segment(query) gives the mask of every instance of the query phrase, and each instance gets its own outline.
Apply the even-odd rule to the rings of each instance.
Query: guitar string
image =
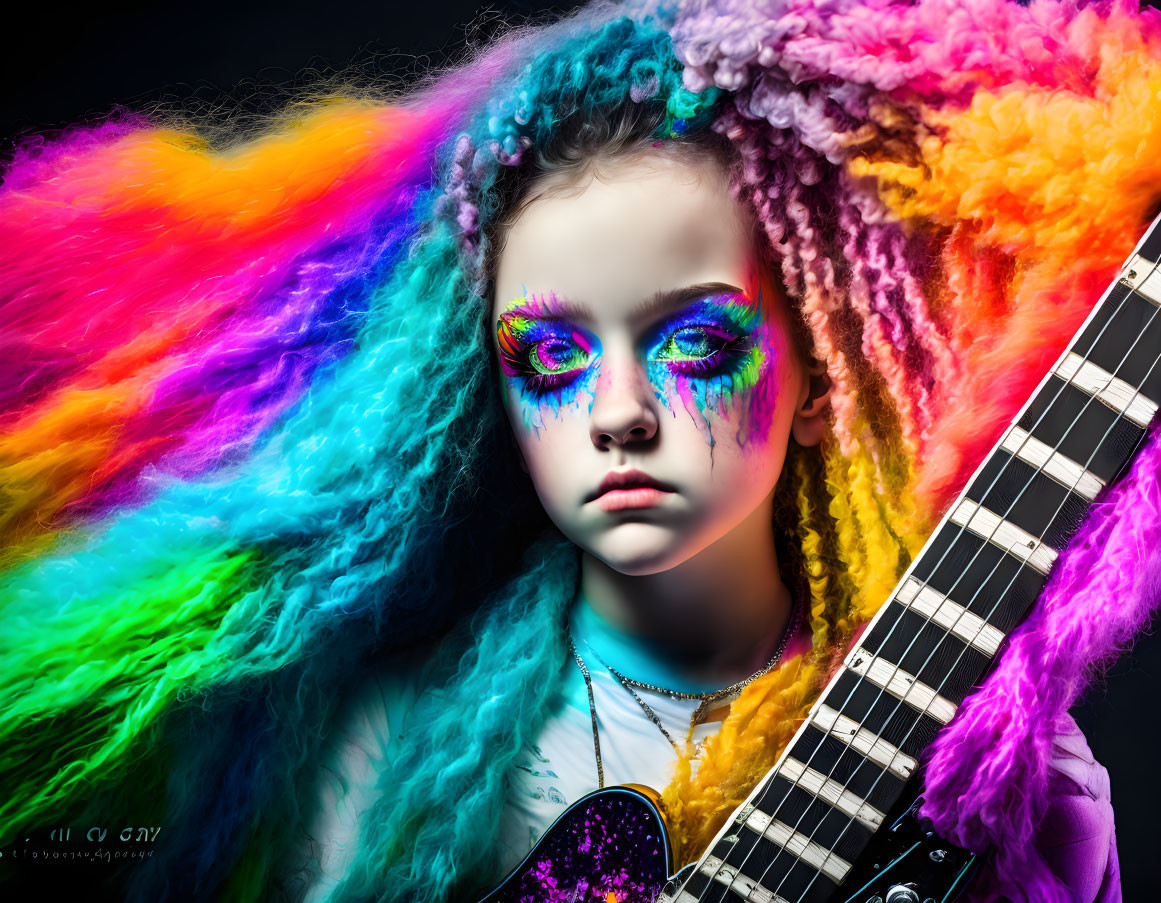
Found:
[[[748,861],[750,856],[757,847],[757,842],[756,840],[739,865],[735,866],[729,862],[730,855],[736,847],[732,846],[721,859],[718,866],[714,871],[710,878],[711,884],[707,886],[707,890],[714,886],[712,882],[716,881],[718,876],[723,868],[727,866],[737,869],[739,873]],[[1016,451],[1011,455],[1014,459],[1018,453],[1022,449],[1041,422],[1051,409],[1053,405],[1057,402],[1064,391],[1066,383],[1062,383],[1057,389],[1055,394],[1052,399],[1038,418],[1029,431],[1028,437],[1024,440]],[[955,542],[967,532],[967,524],[971,522],[971,518],[967,518],[965,522],[961,527],[954,540],[950,543],[932,569],[933,574],[936,572],[946,557],[950,552]],[[1094,348],[1109,326],[1117,317],[1124,305],[1125,300],[1128,298],[1128,294],[1121,300],[1092,343]],[[988,494],[996,484],[1006,469],[1010,461],[1006,461],[987,488],[982,494],[982,499],[977,504],[976,510],[972,513],[972,517],[982,509],[983,505],[983,499],[986,499]],[[991,540],[995,534],[995,529],[972,558],[947,593],[948,599],[968,569],[982,550],[987,547],[987,542]],[[845,698],[839,705],[839,712],[843,709],[858,690],[867,679],[864,675],[859,675]],[[779,848],[775,855],[764,871],[759,883],[765,880],[766,875],[781,855],[783,849]],[[823,781],[830,780],[833,776],[834,772],[846,751],[838,756]],[[798,785],[792,783],[790,788],[785,791],[781,800],[773,807],[774,811],[781,807],[793,790],[793,788]],[[725,899],[725,894],[732,889],[732,877],[729,884],[721,884],[721,895],[718,902]],[[901,616],[892,627],[883,641],[882,645],[885,645],[887,641],[894,633],[902,619]],[[830,737],[833,737],[833,732],[838,723],[837,719],[824,733],[823,741]],[[813,761],[818,750],[821,749],[822,743],[820,742],[819,746],[807,759],[805,766],[809,767]],[[918,637],[918,631],[905,651],[900,657],[901,660],[905,659],[907,654]],[[1071,430],[1075,423],[1079,421],[1080,415],[1078,414],[1069,428],[1062,436],[1060,441],[1061,443]],[[924,619],[924,624],[920,627],[920,631],[929,624],[933,622],[935,611],[931,616]],[[881,689],[872,704],[872,708],[883,697],[885,690]],[[891,678],[892,680],[901,668],[901,664],[895,664]],[[895,709],[893,710],[888,718],[888,722],[899,710],[902,704],[897,704]],[[1121,367],[1128,358],[1132,351],[1131,347],[1130,350],[1118,365],[1117,370]],[[805,814],[805,810],[792,829],[797,830]],[[1088,405],[1094,399],[1090,398],[1086,400],[1085,405],[1081,410],[1081,415],[1087,409]],[[863,763],[861,760],[851,777],[857,774]],[[957,617],[956,621],[952,626],[951,630],[954,630],[955,624],[958,624],[959,618]],[[893,600],[889,597],[884,604],[888,604]],[[877,779],[871,787],[872,791],[877,784]],[[1039,473],[1044,465],[1041,465],[1036,472]],[[1075,336],[1071,344],[1075,344],[1076,339]],[[1011,503],[1014,505],[1019,496]],[[1078,336],[1084,327],[1078,330]],[[890,680],[885,682],[890,686]],[[768,775],[769,779],[775,775]],[[767,806],[764,808],[768,809],[771,807]],[[873,656],[872,660],[878,657]],[[757,795],[761,797],[761,792]],[[1011,510],[1011,506],[1009,506],[1009,511]],[[1000,559],[1001,562],[1006,559]],[[869,667],[867,672],[869,675]],[[763,836],[759,833],[759,837]]]
[[[1122,414],[1118,413],[1098,442],[1093,451],[1089,456],[1084,465],[1084,470],[1087,471],[1088,467],[1103,444],[1116,425],[1122,418]],[[1159,308],[1155,307],[1154,311],[1150,316],[1148,321],[1142,329],[1142,331],[1134,341],[1129,351],[1126,355],[1126,360],[1132,350],[1156,317],[1158,313]],[[1161,363],[1161,354],[1157,357],[1156,357],[1144,376],[1140,381],[1141,385],[1148,381],[1158,363]],[[921,666],[920,670],[928,664],[931,660],[938,648],[942,643],[946,636],[946,635],[940,637],[940,639],[927,658]],[[970,646],[970,642],[961,650],[951,667],[952,671],[959,663]],[[1057,507],[1057,508],[1049,522],[1050,524],[1058,516],[1064,505],[1067,501],[1067,495],[1064,501]],[[1129,400],[1129,405],[1142,393],[1139,385],[1133,393]],[[905,742],[914,732],[918,727],[918,723],[910,729],[902,742]],[[842,830],[836,840],[836,844],[841,839],[850,825],[848,823]],[[1015,575],[1013,578],[1005,588],[1001,597],[1006,594],[1015,580]],[[817,880],[818,874],[816,873],[811,880],[804,892],[808,891],[811,885]],[[927,710],[930,706],[930,702],[923,708],[925,709],[919,711],[920,715],[926,714]],[[1000,603],[997,601],[989,613],[989,615],[993,614]],[[946,686],[946,681],[936,688],[937,693]],[[1070,493],[1079,483],[1079,476],[1070,489]],[[872,791],[877,784],[881,774],[872,785]],[[1043,537],[1038,537],[1038,543],[1043,545]],[[1112,383],[1112,376],[1109,381],[1105,385],[1105,389]],[[902,701],[902,700],[899,701],[901,702],[896,704],[896,710],[897,712]],[[1146,426],[1146,436],[1148,432],[1148,428]],[[1086,406],[1087,408],[1088,401],[1086,401]],[[1118,365],[1118,370],[1120,369],[1120,365]],[[992,573],[994,573],[995,569],[994,567]],[[1122,359],[1122,364],[1125,362]],[[956,622],[958,624],[958,617]],[[893,718],[894,713],[893,711],[892,716]],[[1127,407],[1123,410],[1127,410]],[[990,579],[991,574],[989,574]],[[977,590],[978,595],[979,590]]]
[[[1022,449],[1040,423],[1052,408],[1053,405],[1057,402],[1064,391],[1065,387],[1068,383],[1061,383],[1052,399],[1038,418],[1031,428],[1028,436],[1012,456],[1014,459],[1017,453]],[[729,860],[730,855],[736,847],[731,847],[730,851],[727,851],[720,861],[719,865],[710,878],[711,882],[715,881],[720,873],[722,868],[727,866],[738,869],[740,871],[745,865],[754,849],[758,846],[756,841],[755,843],[747,853],[743,859],[741,864],[735,867]],[[1097,342],[1099,342],[1108,328],[1120,313],[1124,306],[1125,302],[1129,298],[1129,293],[1126,294],[1118,303],[1115,310],[1110,315],[1108,320],[1101,329],[1096,337],[1094,338],[1092,347],[1095,347]],[[933,568],[932,573],[936,571],[950,552],[955,540],[957,540],[967,532],[967,524],[971,522],[971,518],[968,518],[965,522],[965,524],[961,526],[958,534],[953,541],[944,552]],[[858,676],[843,702],[839,706],[840,711],[850,700],[854,694],[862,685],[866,678],[862,675],[858,675]],[[1090,396],[1086,401],[1079,414],[1074,419],[1059,441],[1063,442],[1064,438],[1068,435],[1072,428],[1080,420],[1080,415],[1085,411],[1095,398],[1095,396]],[[986,498],[999,479],[1007,468],[1007,466],[1010,462],[1010,459],[1002,466],[986,490],[982,494],[983,498]],[[1133,344],[1117,366],[1116,370],[1113,373],[1118,372],[1131,355],[1132,351],[1140,337],[1139,335],[1138,338]],[[995,530],[993,530],[991,536],[987,537],[984,545],[979,548],[969,564],[968,567],[973,563],[980,552],[987,547],[987,543],[995,536]],[[763,881],[766,874],[780,856],[783,849],[779,849],[763,873]],[[843,757],[841,753],[824,779],[828,780],[832,778],[839,761]],[[789,796],[795,785],[792,784],[790,789],[785,791],[783,797],[775,807],[775,810],[781,806]],[[951,592],[956,588],[966,572],[966,567],[949,590],[947,595],[950,599]],[[838,722],[836,721],[824,732],[824,740],[829,737],[832,737],[834,729]],[[899,622],[897,621],[893,626],[884,639],[884,644],[894,633],[898,626]],[[809,767],[818,751],[821,747],[821,742],[819,747],[809,756],[805,765]],[[904,659],[917,638],[918,634],[917,633],[900,658]],[[729,884],[724,885],[722,893],[723,895],[719,899],[724,901],[724,893],[732,889],[732,878]],[[883,697],[885,690],[881,689],[872,704],[872,706],[878,703],[879,700]],[[895,664],[891,678],[893,679],[901,668],[901,664]],[[902,703],[898,703],[889,717],[894,717],[901,708]],[[973,512],[972,517],[982,509],[983,505],[982,499],[977,505],[977,510]],[[923,626],[933,622],[934,618],[934,611],[932,615],[933,616],[925,618],[925,622]],[[796,828],[801,824],[801,820],[805,813],[805,811],[794,827]],[[856,766],[855,773],[861,768],[864,762],[860,762],[858,766]],[[951,630],[954,630],[954,626],[960,621],[958,616],[956,620],[952,626]],[[1118,417],[1114,419],[1113,426],[1120,420],[1119,414]],[[878,777],[872,786],[872,791],[876,785],[878,784]],[[1035,471],[1038,473],[1043,469],[1043,464]],[[1070,347],[1075,344],[1076,338],[1075,335]],[[1079,331],[1078,329],[1078,336],[1085,327],[1083,325]],[[1059,450],[1059,443],[1054,450],[1055,451]],[[1018,500],[1019,496],[1016,497],[1018,498],[1011,503],[1014,505],[1016,500]],[[892,600],[888,597],[887,604]],[[713,887],[713,883],[710,883],[709,888]],[[890,685],[890,680],[888,680],[886,684]],[[1008,510],[1008,511],[1012,510],[1010,505]],[[1021,572],[1017,569],[1017,575]],[[762,795],[760,791],[758,795]],[[1005,588],[1005,593],[1008,591]],[[999,559],[1002,561],[1006,559]],[[989,573],[989,580],[991,576]],[[973,601],[975,597],[973,594]],[[878,658],[875,656],[871,658]],[[909,732],[908,737],[911,736]],[[978,594],[979,590],[975,593]],[[1108,291],[1106,290],[1106,296]],[[1006,515],[1009,512],[1005,512]],[[993,568],[993,574],[995,569]]]
[[[940,635],[940,639],[934,646],[924,661],[917,670],[917,673],[921,673],[937,652],[942,645],[947,636],[952,634],[956,625],[957,625],[965,612],[970,611],[970,607],[979,593],[991,578],[994,574],[1001,563],[1007,560],[1007,558],[1000,558],[973,595],[950,629],[945,633]],[[1134,340],[1104,386],[1105,389],[1109,386],[1116,375],[1130,358],[1133,352],[1141,338],[1148,329],[1158,312],[1158,308],[1154,305],[1154,309],[1150,316],[1149,320]],[[1093,402],[1098,400],[1099,391],[1096,393],[1088,396],[1080,411],[1069,425],[1068,429],[1063,433],[1054,451],[1059,450],[1060,446],[1079,421],[1083,414]],[[1121,421],[1124,413],[1118,413],[1110,424],[1105,433],[1094,447],[1087,460],[1084,465],[1085,472],[1105,440],[1114,427]],[[1021,572],[1024,565],[1021,565],[1014,573],[1012,578],[997,599],[992,608],[984,618],[985,621],[992,616],[1003,601],[1011,587]],[[1121,301],[1094,341],[1090,349],[1095,348],[1104,332],[1120,312],[1125,302],[1129,296],[1127,292],[1125,296]],[[977,551],[973,556],[971,560],[953,584],[947,595],[950,598],[955,588],[967,573],[967,570],[976,559],[982,550],[988,546],[985,542]],[[1003,514],[1005,518],[1022,496],[1032,481],[1028,481],[1024,485]],[[887,723],[898,714],[901,710],[905,711],[905,707],[906,703],[900,698],[890,713],[887,717]],[[962,659],[968,648],[971,644],[967,642],[948,671],[949,675],[954,672],[954,669]],[[900,743],[905,743],[919,727],[922,721],[918,719],[915,724],[910,728]],[[900,660],[905,659],[907,654],[918,639],[918,634],[913,636],[906,650],[899,656]],[[885,688],[881,688],[872,703],[872,707],[877,704],[884,696],[887,692]],[[779,849],[763,874],[763,881],[768,870],[773,867],[774,861],[780,857],[783,850]],[[1052,515],[1048,522],[1050,524],[1053,522],[1068,498],[1067,494],[1065,499]],[[901,664],[894,664],[894,669],[891,675],[891,679],[885,681],[889,687],[891,681],[901,669]],[[850,825],[849,821],[840,832],[834,843],[837,844],[845,834]],[[877,776],[873,782],[868,794],[874,791],[885,771]],[[937,694],[946,687],[948,681],[944,680],[939,686],[935,688]],[[1054,403],[1063,391],[1065,385],[1063,382],[1053,400]],[[995,484],[997,480],[993,480],[992,484],[989,487],[982,495],[985,500],[988,493]],[[816,873],[812,878],[806,889],[808,891],[820,873]],[[987,539],[989,543],[993,539],[998,528],[999,523]],[[1142,386],[1148,378],[1153,368],[1152,365],[1149,371],[1141,381]],[[1036,469],[1036,473],[1042,472],[1044,466],[1047,462],[1047,460]],[[961,529],[960,536],[966,531],[966,524],[971,522],[969,518]],[[930,701],[919,714],[925,714],[930,706]],[[1130,402],[1140,393],[1140,388],[1136,389]],[[976,513],[983,507],[983,500],[977,506]],[[855,771],[856,774],[865,762],[860,762]],[[775,892],[781,888],[781,884],[787,879],[785,875]],[[874,655],[870,657],[873,662],[880,656]],[[1038,537],[1038,542],[1043,545],[1043,537]],[[807,839],[813,839],[813,830]],[[926,619],[929,624],[934,617]],[[1075,489],[1076,482],[1069,490]],[[893,631],[893,630],[888,633],[888,638]],[[1157,361],[1155,360],[1153,366],[1156,366]],[[1127,411],[1127,406],[1122,410]],[[801,824],[801,816],[798,823]],[[789,790],[786,795],[789,796]]]
[[[1141,393],[1141,388],[1149,379],[1154,369],[1161,360],[1161,354],[1154,359],[1154,360],[1145,374],[1140,381],[1140,385],[1136,387],[1126,406],[1115,417],[1099,440],[1083,465],[1084,471],[1087,471],[1097,453],[1103,445],[1114,428],[1123,418],[1123,412],[1128,410],[1128,404],[1131,404]],[[1137,344],[1152,324],[1161,310],[1158,306],[1154,305],[1154,309],[1145,325],[1135,339],[1117,367],[1117,371],[1110,375],[1110,379],[1106,383],[1104,387],[1106,390],[1111,384],[1116,372],[1127,362]],[[994,613],[1001,603],[1010,589],[1023,566],[1022,564],[1021,568],[1017,570],[1013,576],[988,614],[989,618]],[[922,671],[931,660],[950,632],[942,635],[918,670]],[[971,644],[967,643],[957,656],[949,670],[950,674],[963,658]],[[1049,521],[1050,524],[1054,521],[1068,500],[1067,494],[1064,500],[1057,507]],[[901,742],[905,743],[914,733],[918,728],[921,722],[917,720],[915,724],[908,731]],[[849,829],[851,822],[848,822],[842,829],[836,839],[835,843],[838,843]],[[896,703],[895,708],[892,712],[890,717],[894,717],[904,704],[902,698]],[[815,882],[821,872],[816,872],[803,892],[805,894]],[[1082,414],[1091,402],[1096,399],[1096,394],[1089,397],[1081,411]],[[937,694],[947,686],[947,681],[945,680],[935,689]],[[870,793],[874,790],[882,776],[881,772],[872,784]],[[917,710],[920,716],[924,715],[930,707],[930,700],[923,710]],[[1079,483],[1079,476],[1076,482],[1069,488],[1071,493]],[[987,579],[989,579],[998,566],[998,562],[989,574]],[[1079,415],[1069,427],[1070,431],[1079,419]],[[1038,544],[1043,546],[1043,537],[1037,537]],[[981,584],[981,588],[976,590],[972,598],[973,601],[982,588]],[[885,690],[881,690],[878,697],[876,698],[876,702],[881,698]],[[896,665],[895,670],[897,674],[900,666]],[[1021,489],[1021,496],[1027,485]],[[1013,501],[1012,505],[1018,500],[1019,496]],[[959,619],[958,617],[955,623],[958,623]],[[1146,436],[1148,429],[1146,426]],[[781,887],[781,881],[778,887]],[[1007,510],[1010,511],[1012,506]],[[1095,340],[1093,346],[1095,348]],[[954,623],[952,629],[954,631]],[[784,876],[783,882],[786,880]],[[968,604],[970,607],[971,601]],[[915,643],[913,638],[912,643]],[[872,657],[877,659],[877,656]],[[1062,442],[1064,437],[1062,436]],[[994,530],[992,535],[994,536]]]
[[[1062,381],[1062,383],[1057,390],[1055,395],[1038,418],[1035,424],[1034,424],[1029,432],[1029,436],[1025,438],[1016,451],[1012,455],[1013,459],[1017,454],[1027,443],[1029,438],[1032,438],[1031,433],[1038,427],[1040,423],[1052,408],[1054,404],[1058,401],[1065,388],[1068,383]],[[1093,341],[1092,347],[1095,347],[1096,343],[1101,339],[1105,332],[1121,311],[1125,303],[1129,296],[1129,293],[1125,293],[1127,294],[1118,302],[1116,307]],[[756,843],[746,855],[739,866],[735,866],[729,862],[729,852],[727,852],[720,862],[718,867],[710,877],[711,882],[716,881],[718,875],[721,871],[722,868],[728,866],[732,868],[736,868],[740,871],[748,860],[750,855],[756,847]],[[1062,436],[1059,442],[1062,442],[1068,435],[1079,420],[1081,416],[1088,407],[1096,398],[1096,396],[1090,396],[1086,400],[1085,404],[1081,409],[1080,413],[1076,417]],[[848,694],[846,699],[840,704],[840,709],[846,704],[867,678],[865,675],[858,675],[858,677]],[[1010,462],[1010,460],[1004,464],[993,479],[992,482],[984,492],[982,497],[986,498],[988,494],[1002,475]],[[1118,364],[1116,369],[1113,375],[1115,375],[1127,361],[1140,338],[1140,334],[1129,349],[1129,350]],[[783,849],[779,848],[771,862],[764,871],[763,875],[763,879],[770,868],[772,868],[776,860],[781,856]],[[972,563],[981,551],[987,546],[987,542],[994,538],[996,530],[994,529],[989,537],[988,536],[984,545],[976,552],[968,566]],[[957,538],[967,532],[967,524],[971,522],[971,518],[968,518],[964,524],[960,526]],[[1013,501],[1005,513],[1005,515],[1011,511],[1011,509],[1020,498],[1029,483],[1022,489],[1020,494]],[[877,704],[880,699],[884,696],[886,692],[885,688],[880,688],[878,693],[872,705]],[[939,566],[950,551],[951,546],[949,546],[935,566],[933,570],[938,569]],[[1120,421],[1122,415],[1118,414],[1114,419],[1113,423],[1106,432],[1106,436],[1111,429]],[[898,621],[888,633],[883,642],[885,643],[891,636],[898,627]],[[827,737],[833,736],[833,732],[835,725],[833,725],[824,732],[824,739]],[[908,647],[900,657],[904,659],[917,638],[917,635],[911,642]],[[901,700],[900,701],[892,712],[888,719],[893,716],[899,711],[903,704]],[[949,591],[948,595],[950,598],[951,591],[958,585],[959,581],[963,578],[964,574],[961,574]],[[891,676],[892,680],[901,668],[900,664],[894,664],[894,670]],[[719,881],[719,884],[723,893],[733,889],[728,885],[722,885]],[[924,619],[924,626],[929,623],[932,623],[934,619],[934,611],[933,615]],[[955,625],[959,623],[959,618],[966,612],[966,608],[953,624],[951,630],[948,632],[953,632]],[[838,763],[836,759],[835,765],[831,768],[830,773],[826,776],[829,780],[833,775],[834,769]],[[778,802],[778,806],[781,806],[791,791],[787,790],[784,795],[782,801]],[[809,766],[814,757],[817,752],[817,749],[808,759],[805,765]],[[980,501],[977,505],[976,511],[973,513],[972,518],[983,506],[983,501]],[[801,824],[801,820],[805,815],[805,811],[795,825],[795,829]],[[1041,473],[1044,465],[1042,464],[1036,469],[1035,473]],[[872,790],[878,784],[878,780],[877,778],[872,786]],[[934,649],[932,655],[936,649],[937,650],[942,642],[942,636],[940,642]],[[1059,443],[1053,449],[1054,452],[1059,450]],[[1150,323],[1153,317],[1156,313],[1156,308],[1150,318]],[[861,765],[865,763],[860,763],[860,765],[856,767],[856,774]],[[872,661],[878,658],[878,656],[872,656]],[[980,590],[977,590],[976,594],[973,595],[973,600]],[[908,733],[907,737],[909,737],[914,730]],[[1110,382],[1106,384],[1106,389],[1108,384],[1111,384],[1111,376],[1110,378]],[[713,887],[712,883],[707,889],[707,890]],[[890,685],[890,680],[888,680],[886,684]],[[1075,336],[1072,344],[1075,344]],[[1001,562],[1007,559],[1000,559]],[[1020,571],[1017,569],[1017,576]],[[994,607],[993,612],[989,612],[989,614],[994,613]],[[886,601],[891,602],[890,598]],[[1090,456],[1090,462],[1093,457]],[[998,529],[999,525],[998,523],[996,529]],[[994,573],[995,569],[994,567],[992,573]],[[930,655],[927,660],[930,661]],[[817,873],[814,878],[817,879]],[[1083,325],[1080,329],[1084,329]],[[943,689],[942,685],[939,689]],[[792,789],[796,785],[792,785]],[[1078,329],[1078,334],[1081,332]],[[1005,593],[1008,591],[1005,588]],[[845,834],[845,827],[843,832]],[[1112,284],[1115,285],[1116,281]],[[1146,324],[1146,330],[1148,327]],[[991,574],[989,574],[990,579]],[[1009,586],[1010,589],[1011,582]],[[813,831],[811,836],[813,836]]]

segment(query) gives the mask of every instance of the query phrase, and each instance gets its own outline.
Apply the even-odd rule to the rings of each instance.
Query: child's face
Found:
[[[718,165],[651,156],[601,165],[598,176],[576,189],[544,195],[530,204],[512,226],[498,263],[492,319],[507,412],[527,468],[546,511],[561,531],[580,547],[624,574],[654,574],[682,563],[734,529],[769,498],[781,471],[796,411],[807,398],[809,381],[805,366],[792,346],[789,307],[780,289],[755,264],[750,223],[731,196]]]

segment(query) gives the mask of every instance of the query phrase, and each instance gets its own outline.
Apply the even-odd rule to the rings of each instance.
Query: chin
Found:
[[[593,542],[585,544],[584,548],[611,568],[628,576],[643,576],[669,570],[692,556],[687,543],[678,541],[672,532],[651,524],[624,524]]]

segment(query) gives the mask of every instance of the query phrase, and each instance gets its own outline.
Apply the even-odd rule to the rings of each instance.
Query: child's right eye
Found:
[[[530,366],[542,375],[558,375],[571,370],[580,370],[587,362],[587,355],[576,343],[569,340],[554,337],[536,342],[528,349],[528,359]]]
[[[538,396],[565,387],[574,381],[590,363],[592,356],[592,344],[580,331],[563,323],[538,321],[521,316],[502,315],[498,327],[498,342],[502,369],[507,376],[522,379],[524,390]]]

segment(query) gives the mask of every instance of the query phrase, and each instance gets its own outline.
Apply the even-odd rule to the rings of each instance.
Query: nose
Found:
[[[604,452],[618,446],[650,442],[658,433],[659,421],[653,388],[641,364],[629,354],[611,357],[606,351],[595,387],[595,396],[590,416],[590,433],[593,445]]]

